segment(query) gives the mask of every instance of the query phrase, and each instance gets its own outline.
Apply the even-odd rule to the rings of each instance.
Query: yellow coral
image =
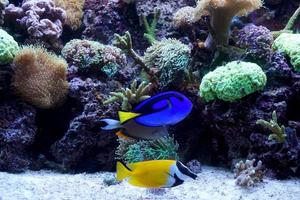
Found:
[[[78,29],[81,25],[82,24],[83,10],[85,0],[54,0],[56,6],[63,8],[66,12],[67,13],[67,17],[66,24],[72,28],[74,30]]]
[[[68,83],[66,80],[66,74],[67,64],[65,60],[56,56],[56,55],[49,53],[42,47],[24,46],[17,54],[14,59],[13,63],[15,71],[13,78],[13,85],[16,92],[19,95],[26,101],[40,108],[46,109],[55,107],[61,104],[65,99],[68,93]]]
[[[228,40],[229,33],[229,29],[233,16],[243,16],[261,7],[263,3],[263,0],[199,0],[196,8],[195,9],[194,17],[194,21],[198,21],[204,15],[208,13],[211,18],[210,23],[212,31],[212,36],[216,44],[227,44]]]

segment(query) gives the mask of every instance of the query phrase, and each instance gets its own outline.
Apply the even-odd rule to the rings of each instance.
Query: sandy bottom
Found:
[[[30,171],[20,174],[16,174],[0,173],[0,200],[80,200],[97,200],[152,200],[156,199],[163,200],[251,200],[300,200],[300,179],[282,181],[266,179],[256,187],[245,189],[235,185],[232,173],[216,168],[204,167],[202,172],[196,180],[187,180],[184,184],[174,188],[157,191],[153,191],[142,188],[130,186],[126,181],[119,184],[109,186],[105,184],[104,180],[112,179],[113,173],[80,174],[74,175],[54,173],[50,171],[44,171],[34,172]]]

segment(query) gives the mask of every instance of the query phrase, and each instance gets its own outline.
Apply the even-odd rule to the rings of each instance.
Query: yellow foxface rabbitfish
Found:
[[[152,160],[150,161],[146,161],[134,163],[127,164],[127,165],[121,162],[117,161],[117,180],[119,181],[127,179],[130,184],[138,187],[153,188],[168,188],[177,186],[181,184],[188,178],[196,179],[197,175],[192,172],[184,165],[180,161],[172,160]]]

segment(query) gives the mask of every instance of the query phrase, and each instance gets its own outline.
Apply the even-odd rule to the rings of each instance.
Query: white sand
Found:
[[[255,187],[249,189],[245,189],[235,185],[232,173],[220,169],[208,167],[204,167],[202,172],[199,176],[197,180],[188,180],[183,185],[170,189],[166,189],[160,194],[156,194],[146,189],[133,187],[124,182],[120,184],[110,186],[104,185],[103,180],[107,177],[111,177],[115,174],[109,173],[81,174],[73,175],[60,174],[47,171],[34,172],[30,171],[22,174],[16,174],[0,173],[0,200],[91,200],[128,200],[150,200],[154,199],[165,200],[253,200],[300,200],[300,179],[282,181],[266,179],[264,182]]]

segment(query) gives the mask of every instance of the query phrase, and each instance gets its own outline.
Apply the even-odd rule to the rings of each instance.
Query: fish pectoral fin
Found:
[[[130,112],[119,111],[118,113],[120,121],[121,125],[122,124],[129,120],[137,117],[141,115],[140,113],[136,113]]]
[[[126,140],[133,139],[125,134],[124,133],[121,129],[120,131],[116,132],[116,135],[121,138]]]
[[[129,168],[128,167],[127,165],[120,161],[117,161],[117,175],[116,179],[119,181],[120,181],[130,176],[132,172],[133,171]]]

